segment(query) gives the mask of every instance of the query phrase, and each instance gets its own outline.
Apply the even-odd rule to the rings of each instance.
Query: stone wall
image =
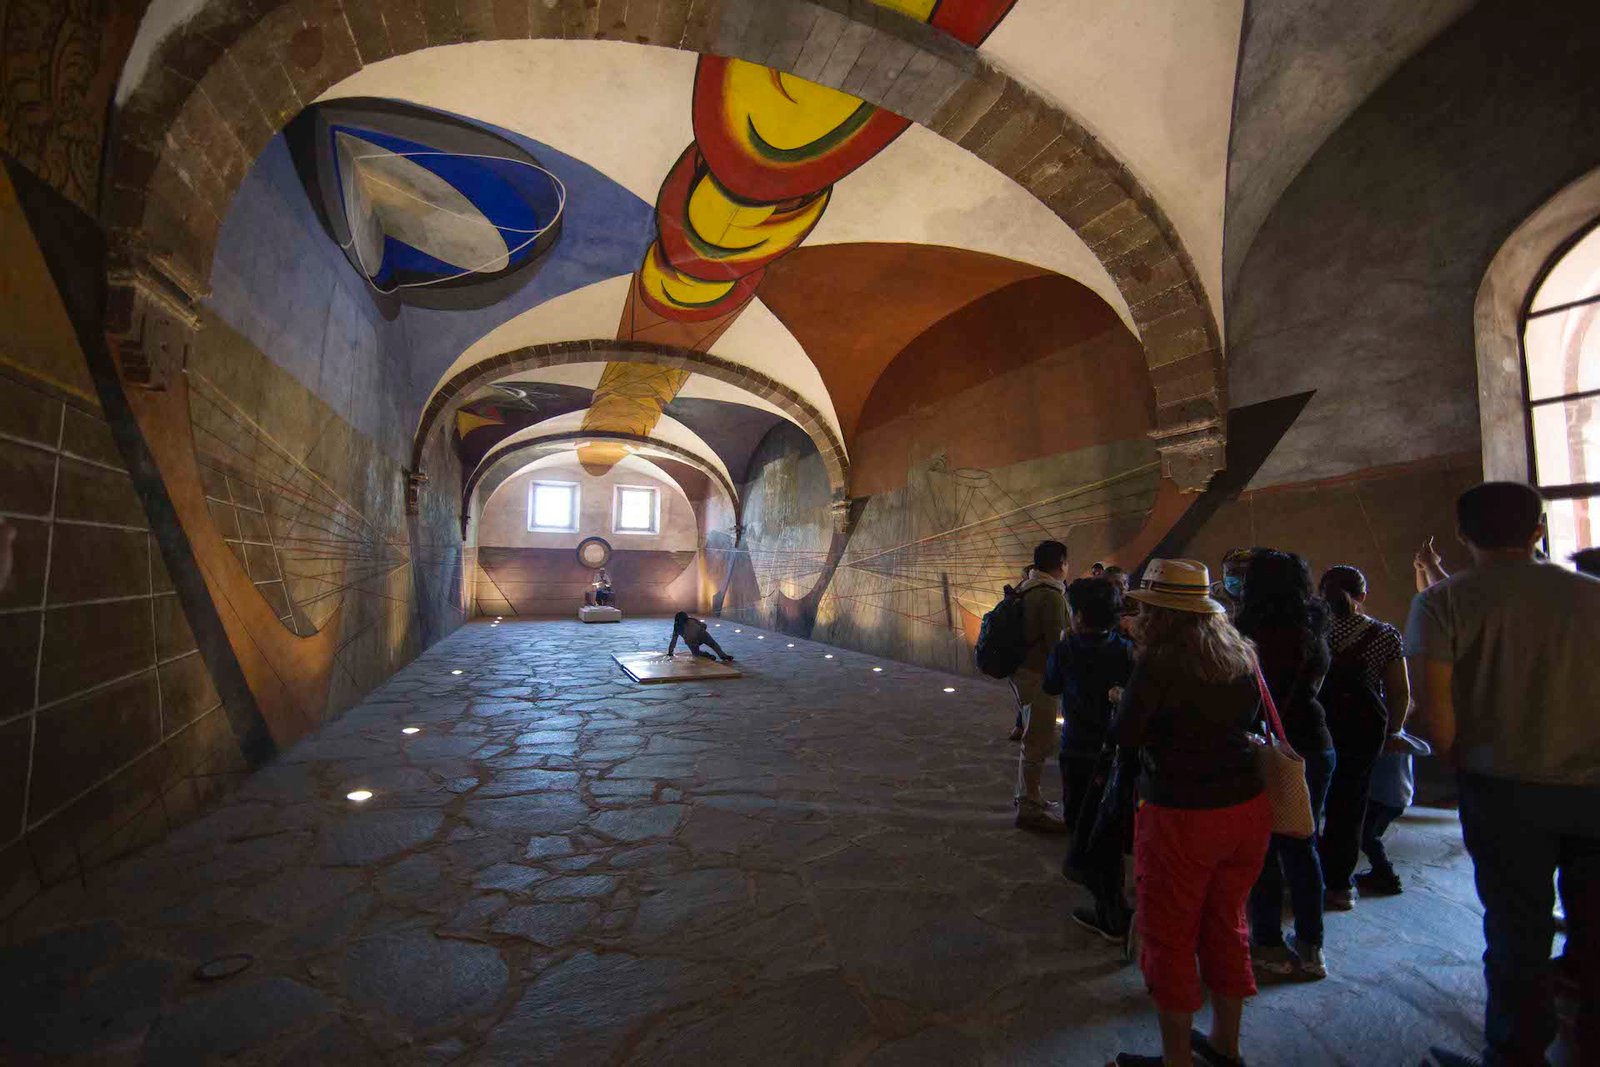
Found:
[[[1600,81],[1593,74],[1600,27],[1589,4],[1568,0],[1533,5],[1487,0],[1472,9],[1401,66],[1326,139],[1266,218],[1230,290],[1228,317],[1229,387],[1233,405],[1310,390],[1317,393],[1253,483],[1254,488],[1326,479],[1372,468],[1479,449],[1473,304],[1492,257],[1518,225],[1555,193],[1593,168],[1600,155]]]
[[[1368,614],[1401,627],[1404,623],[1414,589],[1411,562],[1416,549],[1431,535],[1449,567],[1463,565],[1466,556],[1454,538],[1454,499],[1481,479],[1481,465],[1475,453],[1464,453],[1420,462],[1367,469],[1339,478],[1247,491],[1222,505],[1180,550],[1219,568],[1222,555],[1230,548],[1260,546],[1301,553],[1310,561],[1314,580],[1329,566],[1346,563],[1362,570],[1369,582]]]
[[[329,624],[337,628],[332,677],[322,718],[346,709],[427,646],[423,634],[443,636],[461,622],[459,526],[448,512],[422,516],[416,531],[432,548],[415,543],[404,510],[404,456],[410,441],[391,408],[376,437],[355,427],[342,412],[215,315],[207,312],[190,356],[188,378],[192,427],[212,521],[255,587],[291,631],[306,637]],[[449,466],[439,466],[442,481],[425,487],[425,496],[453,497]],[[339,351],[328,361],[348,360],[343,377],[361,371],[363,353]],[[368,363],[383,359],[381,349],[365,353]],[[189,530],[191,539],[211,531]],[[439,592],[419,598],[419,589]],[[456,596],[440,595],[454,586]]]
[[[107,419],[80,343],[103,278],[94,223],[73,204],[8,156],[0,180],[0,242],[5,248],[0,291],[0,514],[16,531],[13,574],[0,599],[0,797],[0,921],[49,883],[80,879],[106,862],[160,836],[245,772],[245,760],[175,590],[160,545]]]
[[[684,492],[645,461],[627,456],[603,476],[592,476],[574,461],[553,459],[507,479],[494,489],[482,506],[477,539],[480,546],[573,550],[585,537],[604,537],[617,554],[633,551],[695,551],[698,540],[697,519]],[[572,533],[535,532],[527,529],[529,489],[534,481],[572,482],[579,487],[579,527]],[[620,534],[613,530],[615,488],[626,485],[654,488],[658,492],[659,510],[658,534]]]

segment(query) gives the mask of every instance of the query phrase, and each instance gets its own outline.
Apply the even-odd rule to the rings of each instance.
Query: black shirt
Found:
[[[1312,637],[1303,626],[1276,623],[1249,631],[1241,627],[1241,631],[1255,643],[1262,670],[1282,721],[1288,742],[1298,753],[1324,752],[1334,747],[1326,722],[1325,710],[1317,698],[1331,663],[1331,655],[1326,637]]]
[[[1107,695],[1110,688],[1126,686],[1132,670],[1134,659],[1132,642],[1116,630],[1088,634],[1072,632],[1056,645],[1047,662],[1043,689],[1048,694],[1060,694],[1063,723],[1061,752],[1099,753],[1105,740],[1113,708]]]
[[[1141,771],[1139,786],[1141,799],[1163,806],[1193,809],[1220,808],[1243,803],[1262,793],[1255,746],[1248,738],[1261,715],[1259,688],[1252,673],[1222,684],[1202,682],[1186,675],[1180,675],[1162,663],[1141,659],[1135,666],[1111,726],[1111,736],[1127,754],[1138,748]]]

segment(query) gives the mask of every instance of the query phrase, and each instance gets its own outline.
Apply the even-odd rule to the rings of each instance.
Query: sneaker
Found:
[[[1356,874],[1354,880],[1357,888],[1363,897],[1374,897],[1398,895],[1403,891],[1401,880],[1393,870],[1382,872],[1375,870],[1366,870]]]
[[[1287,976],[1293,973],[1299,963],[1298,956],[1285,944],[1281,943],[1276,945],[1253,945],[1251,949],[1251,963],[1257,970],[1270,974]]]
[[[1127,939],[1127,929],[1125,925],[1119,929],[1102,922],[1096,909],[1092,907],[1078,907],[1071,912],[1071,918],[1081,926],[1108,942],[1123,945]]]
[[[1298,960],[1298,971],[1301,975],[1318,980],[1326,978],[1328,973],[1321,946],[1302,945],[1294,941],[1293,935],[1289,934],[1289,947]]]
[[[1032,804],[1019,804],[1014,824],[1017,828],[1050,834],[1067,834],[1067,828],[1063,820],[1044,805]]]
[[[1356,891],[1352,889],[1327,889],[1324,896],[1324,911],[1348,912],[1353,910],[1356,898]]]
[[[1245,1062],[1242,1057],[1229,1057],[1218,1050],[1212,1043],[1207,1035],[1196,1029],[1191,1029],[1191,1044],[1196,1062],[1207,1067],[1244,1067]]]

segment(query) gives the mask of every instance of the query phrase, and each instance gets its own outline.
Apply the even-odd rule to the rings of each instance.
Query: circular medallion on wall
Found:
[[[611,545],[604,539],[600,537],[589,537],[580,542],[576,549],[577,560],[583,566],[593,570],[598,570],[604,567],[610,560],[613,550]]]

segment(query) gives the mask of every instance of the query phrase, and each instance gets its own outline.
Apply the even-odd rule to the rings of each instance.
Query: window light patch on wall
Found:
[[[577,483],[534,481],[529,486],[527,528],[530,532],[577,532],[579,523],[580,492]]]
[[[659,491],[654,487],[619,485],[615,487],[613,506],[613,532],[621,534],[655,534],[660,532],[661,499]]]

